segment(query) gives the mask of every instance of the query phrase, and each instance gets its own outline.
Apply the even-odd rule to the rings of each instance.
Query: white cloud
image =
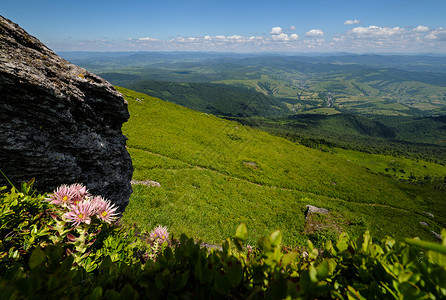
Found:
[[[289,40],[288,35],[284,33],[279,33],[281,34],[276,34],[272,35],[272,39],[276,41],[287,41]]]
[[[243,37],[239,35],[235,35],[227,37],[227,39],[232,40],[239,40],[243,39]]]
[[[292,34],[289,36],[289,40],[291,41],[295,41],[298,40],[298,35],[296,34]]]
[[[280,27],[273,27],[271,30],[270,34],[273,35],[280,35],[282,32],[282,28]]]
[[[249,37],[249,40],[263,40],[263,37],[257,36],[253,36]]]
[[[324,34],[322,30],[317,29],[313,29],[309,31],[305,34],[305,36],[310,37],[322,37]]]
[[[305,40],[304,43],[305,48],[309,49],[322,48],[326,49],[328,45],[325,39],[311,39],[309,40]]]
[[[426,32],[430,31],[430,28],[426,26],[422,26],[420,25],[413,29],[414,32]]]
[[[274,27],[260,35],[239,35],[235,33],[230,35],[179,36],[173,38],[159,39],[151,37],[149,32],[145,37],[116,40],[105,40],[71,41],[71,49],[68,49],[68,45],[56,46],[55,48],[66,50],[91,50],[119,51],[132,50],[175,51],[179,50],[190,51],[228,51],[241,52],[264,51],[330,51],[369,52],[373,51],[398,52],[433,52],[446,53],[446,27],[433,28],[420,25],[412,27],[360,26],[349,28],[343,32],[339,33],[328,39],[323,31],[319,29],[313,29],[306,32],[303,40],[291,30],[294,26],[284,28],[280,27]]]
[[[446,28],[445,28],[440,27],[436,29],[431,31],[426,37],[426,38],[430,40],[441,41],[446,41]]]
[[[363,51],[409,52],[437,52],[444,53],[446,50],[446,43],[442,42],[446,40],[446,28],[440,28],[432,29],[426,26],[419,26],[414,28],[406,27],[392,27],[380,26],[356,27],[342,34],[336,34],[329,44],[332,48],[358,52]]]
[[[271,35],[271,40],[274,41],[281,42],[296,41],[298,40],[298,36],[297,34],[293,34],[289,35],[284,33],[282,33],[275,35]],[[266,39],[265,41],[267,41]]]
[[[157,41],[159,40],[155,38],[145,37],[144,38],[140,38],[137,40],[142,41]]]
[[[344,22],[344,25],[351,25],[360,24],[360,21],[357,19],[353,20],[348,20]]]
[[[358,38],[381,38],[390,37],[396,35],[401,35],[407,32],[407,30],[403,28],[397,27],[392,27],[394,28],[388,27],[370,26],[368,27],[356,27],[349,31],[347,34],[354,36]]]
[[[295,30],[297,28],[295,26],[291,26],[290,25],[289,30]]]

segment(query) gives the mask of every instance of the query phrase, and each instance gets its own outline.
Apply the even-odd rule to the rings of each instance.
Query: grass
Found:
[[[423,178],[427,176],[434,177],[441,177],[446,176],[446,167],[441,165],[429,162],[401,157],[394,157],[376,154],[370,154],[362,152],[337,148],[334,152],[336,155],[378,173],[388,174],[404,180],[409,180],[413,177],[419,178]]]
[[[440,191],[413,186],[376,173],[345,158],[305,147],[255,129],[186,108],[122,88],[118,88],[129,103],[130,119],[123,127],[124,134],[129,138],[127,145],[133,161],[135,180],[153,180],[160,183],[161,187],[134,186],[134,192],[122,220],[150,229],[159,224],[166,225],[176,235],[184,233],[214,244],[232,234],[240,222],[245,222],[250,232],[249,237],[251,242],[275,229],[283,229],[285,245],[303,244],[307,237],[303,232],[305,205],[309,204],[330,209],[344,218],[347,225],[344,229],[354,235],[362,233],[364,229],[370,229],[377,238],[390,234],[398,238],[413,236],[432,239],[431,229],[438,232],[445,220],[444,213],[445,205]],[[426,219],[421,211],[430,211],[437,217],[429,221],[432,226],[428,229],[420,225],[418,221]]]

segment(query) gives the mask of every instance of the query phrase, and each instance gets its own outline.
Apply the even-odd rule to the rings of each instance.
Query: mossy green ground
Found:
[[[445,207],[443,192],[434,190],[431,185],[420,187],[407,184],[374,172],[346,158],[308,148],[258,130],[202,113],[122,88],[118,88],[129,103],[130,119],[123,127],[124,134],[128,137],[127,146],[133,160],[135,180],[153,180],[160,183],[161,187],[134,186],[134,191],[123,218],[123,222],[136,223],[143,228],[150,229],[159,224],[166,225],[175,236],[184,233],[207,242],[216,243],[231,235],[241,222],[245,222],[249,231],[249,239],[254,243],[258,237],[269,234],[272,230],[281,229],[284,234],[284,243],[288,245],[301,244],[307,237],[303,234],[305,205],[310,204],[329,209],[345,217],[345,229],[356,236],[368,228],[377,239],[389,234],[397,238],[419,236],[425,239],[432,239],[431,230],[439,232],[446,219],[444,215]],[[420,220],[429,223],[430,227],[420,226]],[[435,218],[428,217],[423,211],[434,213]]]

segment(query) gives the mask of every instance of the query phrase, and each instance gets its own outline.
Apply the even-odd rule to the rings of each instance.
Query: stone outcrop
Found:
[[[149,187],[161,187],[161,184],[155,181],[150,180],[146,180],[142,181],[131,180],[131,184],[134,185],[143,185]]]
[[[315,206],[310,205],[306,205],[307,210],[306,213],[306,219],[308,219],[312,214],[317,213],[325,215],[326,214],[330,213],[330,211],[326,209],[317,207]]]
[[[49,192],[61,184],[84,183],[93,194],[108,198],[119,206],[122,212],[126,206],[132,190],[130,182],[133,170],[130,157],[125,147],[126,137],[122,135],[121,126],[129,117],[126,100],[110,84],[101,78],[61,58],[34,37],[28,34],[16,24],[0,16],[0,168],[14,184],[36,178],[34,187],[43,192]],[[0,175],[0,185],[7,185],[7,180]]]

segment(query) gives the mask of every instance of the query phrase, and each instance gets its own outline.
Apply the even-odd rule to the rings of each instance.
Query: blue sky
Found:
[[[364,53],[377,52],[433,52],[446,54],[446,0],[406,0],[342,1],[338,0],[286,1],[245,1],[163,0],[159,1],[111,0],[70,1],[66,0],[0,0],[0,14],[15,22],[55,51],[81,50],[86,51],[186,51],[277,52],[331,52],[342,51]]]

